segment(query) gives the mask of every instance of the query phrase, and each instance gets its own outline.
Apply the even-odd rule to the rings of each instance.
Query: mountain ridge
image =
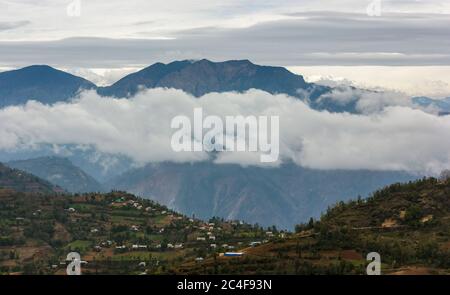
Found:
[[[136,72],[126,75],[111,85],[99,87],[93,83],[85,79],[45,65],[35,65],[11,71],[0,72],[0,107],[23,104],[32,99],[48,104],[68,100],[74,97],[83,89],[94,90],[100,95],[121,98],[131,97],[143,88],[169,88],[178,89],[197,97],[213,92],[226,92],[231,91],[244,92],[250,89],[258,89],[273,94],[285,94],[301,100],[308,104],[313,109],[339,113],[343,112],[360,113],[355,107],[359,94],[345,104],[328,98],[335,91],[340,92],[339,87],[332,87],[319,84],[306,82],[302,75],[295,74],[283,67],[275,66],[257,65],[248,60],[232,60],[215,62],[205,59],[199,60],[183,60],[166,63],[157,62]],[[439,115],[447,115],[450,111],[448,100],[438,100],[426,97],[411,97],[411,103],[417,107],[430,107],[437,108]],[[377,91],[358,89],[364,93],[376,93]]]
[[[68,159],[54,156],[50,156],[46,157],[41,157],[24,160],[11,161],[6,163],[8,166],[28,172],[63,188],[72,193],[78,193],[103,191],[101,185],[91,176],[75,165]]]
[[[65,192],[61,188],[52,184],[47,181],[40,178],[34,175],[18,169],[11,168],[1,163],[0,164],[0,189],[12,190],[17,192],[44,193],[60,193]]]

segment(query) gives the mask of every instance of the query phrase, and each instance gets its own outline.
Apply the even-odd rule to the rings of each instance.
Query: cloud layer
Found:
[[[404,170],[429,174],[436,174],[450,166],[450,116],[440,117],[405,106],[391,106],[377,112],[366,115],[320,112],[311,109],[301,101],[284,95],[273,95],[257,90],[251,90],[245,93],[211,93],[197,99],[179,90],[167,89],[144,90],[131,99],[117,99],[100,97],[94,92],[83,92],[80,97],[69,103],[60,103],[50,106],[31,101],[25,105],[0,109],[0,150],[33,149],[41,144],[94,146],[99,152],[128,156],[138,163],[166,161],[201,161],[210,158],[205,152],[174,152],[169,144],[174,130],[169,127],[172,117],[179,115],[192,116],[194,107],[202,107],[206,115],[230,116],[243,115],[274,115],[280,117],[280,153],[281,161],[291,160],[302,166],[321,169],[351,169]],[[258,156],[252,153],[220,153],[215,161],[219,163],[238,163],[248,165],[260,165]]]
[[[239,21],[233,22],[234,26],[218,25],[214,23],[200,24],[194,27],[184,26],[164,31],[171,26],[167,24],[161,26],[161,38],[154,37],[155,32],[143,32],[137,33],[133,27],[130,32],[115,36],[108,34],[128,27],[122,23],[118,29],[102,21],[106,28],[101,24],[89,26],[81,20],[66,20],[70,28],[79,27],[77,34],[61,34],[57,38],[44,36],[38,40],[31,38],[38,33],[34,29],[31,36],[16,30],[3,31],[14,37],[0,38],[0,62],[2,66],[17,67],[31,64],[44,63],[64,68],[82,67],[86,68],[131,67],[140,67],[156,62],[167,62],[179,59],[193,59],[206,58],[214,60],[241,59],[250,59],[257,63],[288,66],[325,65],[394,65],[399,66],[450,65],[450,30],[450,18],[437,12],[433,14],[413,13],[386,13],[379,17],[369,17],[363,13],[314,12],[285,15],[272,19],[259,19],[250,25],[239,25]],[[38,31],[48,32],[60,27],[56,24]],[[79,21],[78,27],[73,25]]]

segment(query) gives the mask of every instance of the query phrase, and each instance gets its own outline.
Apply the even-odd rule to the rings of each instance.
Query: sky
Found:
[[[0,0],[0,71],[32,64],[46,64],[78,74],[102,85],[111,84],[125,74],[157,62],[169,62],[174,60],[207,58],[216,61],[235,59],[248,59],[259,64],[284,66],[313,80],[329,79],[340,80],[347,79],[359,85],[376,86],[403,91],[409,94],[426,95],[437,97],[450,96],[450,0],[336,0],[234,1],[198,0],[192,1],[170,0],[131,0],[127,1],[111,0]]]

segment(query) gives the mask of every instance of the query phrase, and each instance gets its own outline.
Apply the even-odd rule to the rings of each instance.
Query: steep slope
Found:
[[[381,263],[381,274],[390,274],[397,275],[450,274],[450,179],[440,180],[432,178],[403,184],[396,184],[375,192],[372,197],[339,204],[329,209],[319,221],[311,221],[307,224],[298,225],[296,235],[278,238],[255,247],[245,248],[241,250],[246,258],[235,259],[224,257],[220,259],[209,258],[202,264],[186,263],[181,269],[186,273],[207,273],[219,268],[223,273],[235,274],[366,274],[366,268],[369,262],[366,258],[367,254],[373,252],[380,254]]]
[[[19,69],[0,73],[0,107],[23,104],[30,100],[36,100],[46,104],[50,104],[61,101],[64,101],[75,96],[80,89],[93,89],[97,87],[94,84],[84,79],[53,68],[45,65],[35,65]]]
[[[343,170],[325,171],[306,169],[293,164],[287,164],[277,168],[242,167],[238,165],[216,165],[212,163],[178,164],[174,163],[149,164],[149,165],[125,173],[106,184],[107,188],[124,190],[152,199],[188,215],[194,214],[201,218],[209,218],[213,216],[244,220],[251,223],[257,223],[267,226],[276,225],[281,228],[293,228],[295,224],[299,223],[311,217],[318,217],[321,212],[338,201],[356,197],[360,194],[364,196],[378,188],[395,182],[413,179],[414,177],[405,173],[382,171],[347,171]]]
[[[162,78],[171,73],[181,70],[192,63],[189,61],[176,61],[166,65],[162,63],[156,63],[137,72],[127,75],[112,85],[107,87],[99,87],[98,92],[103,95],[107,96],[126,97],[134,95],[139,89],[139,87],[150,88],[158,87],[158,84]]]
[[[0,163],[0,189],[6,189],[13,190],[19,192],[29,192],[50,193],[63,192],[62,189],[53,185],[48,182],[33,175],[20,170],[10,168]]]
[[[8,162],[7,165],[14,168],[29,172],[52,183],[61,187],[68,191],[73,193],[102,191],[101,185],[92,177],[76,166],[72,164],[72,162],[65,158],[55,157],[40,157],[38,158]]]
[[[351,227],[396,227],[409,226],[414,228],[426,223],[428,224],[441,225],[450,217],[450,178],[441,180],[430,178],[407,183],[395,184],[379,190],[366,200],[357,200],[347,203],[340,203],[328,211],[320,221],[332,227],[340,227],[344,226]]]

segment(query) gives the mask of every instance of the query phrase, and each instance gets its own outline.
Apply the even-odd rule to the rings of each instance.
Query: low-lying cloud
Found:
[[[127,156],[140,164],[165,161],[185,162],[204,161],[211,158],[207,152],[174,152],[171,147],[171,138],[174,130],[169,126],[173,117],[179,115],[192,117],[194,108],[201,107],[206,115],[231,116],[258,116],[263,115],[280,116],[280,162],[289,160],[306,167],[321,169],[351,169],[402,170],[430,174],[436,174],[450,166],[450,116],[438,116],[406,106],[390,106],[379,111],[364,115],[322,112],[313,110],[300,100],[284,95],[274,95],[258,90],[251,90],[244,93],[211,93],[197,99],[179,90],[169,89],[150,89],[141,92],[129,99],[118,99],[98,96],[94,91],[87,91],[71,102],[46,105],[32,101],[23,106],[8,107],[0,110],[0,150],[32,149],[44,144],[61,145],[70,144],[95,147],[99,152]],[[214,156],[216,163],[236,163],[246,165],[262,165],[255,153],[225,152]]]

